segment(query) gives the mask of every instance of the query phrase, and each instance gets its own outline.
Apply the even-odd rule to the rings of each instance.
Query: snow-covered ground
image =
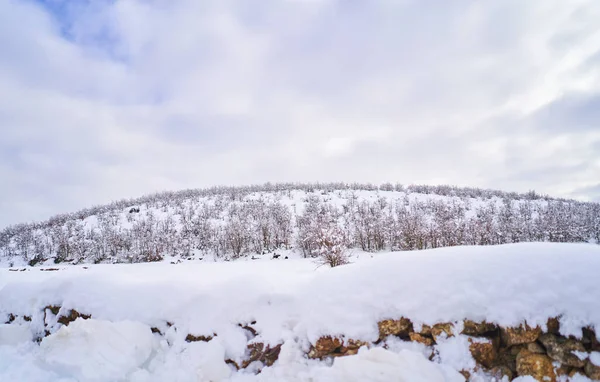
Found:
[[[309,259],[248,260],[209,263],[203,262],[70,266],[62,266],[56,271],[45,271],[41,268],[0,269],[0,322],[7,321],[10,313],[18,318],[11,324],[0,325],[0,381],[306,381],[393,381],[422,382],[465,381],[458,371],[473,367],[466,337],[458,336],[438,341],[436,358],[429,362],[422,344],[390,339],[385,347],[364,348],[357,355],[335,359],[334,363],[307,359],[305,353],[320,336],[329,335],[374,342],[378,339],[377,321],[389,318],[410,317],[417,326],[442,322],[460,322],[466,318],[497,323],[504,326],[516,326],[525,321],[530,325],[545,327],[547,318],[560,316],[561,334],[581,336],[581,327],[591,325],[600,329],[600,246],[589,244],[528,243],[481,247],[455,247],[413,252],[398,252],[354,255],[352,264],[335,268],[319,267]],[[255,375],[252,368],[238,372],[224,361],[229,359],[239,363],[243,362],[249,341],[282,346],[278,361]],[[78,320],[60,328],[47,316],[46,322],[52,333],[38,344],[32,339],[44,336],[44,306],[61,306],[61,314],[73,309],[93,317],[88,320]],[[215,336],[210,342],[185,342],[187,334]],[[252,339],[240,325],[251,323],[258,335]],[[152,334],[150,327],[158,328],[163,334]],[[475,380],[488,381],[482,373]]]

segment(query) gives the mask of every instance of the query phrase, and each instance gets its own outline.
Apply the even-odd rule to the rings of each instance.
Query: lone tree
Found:
[[[317,233],[315,239],[316,248],[313,252],[313,256],[316,258],[318,263],[322,265],[329,265],[332,267],[347,264],[349,261],[343,233],[341,229],[335,225],[330,225],[327,227],[321,228]]]

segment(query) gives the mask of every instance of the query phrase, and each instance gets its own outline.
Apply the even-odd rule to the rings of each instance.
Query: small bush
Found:
[[[349,262],[349,258],[345,244],[343,234],[339,228],[335,226],[321,229],[316,239],[318,247],[313,254],[316,258],[317,262],[322,265],[328,265],[334,267],[350,263]]]

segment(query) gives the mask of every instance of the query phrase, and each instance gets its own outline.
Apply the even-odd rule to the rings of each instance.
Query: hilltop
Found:
[[[345,247],[367,252],[424,249],[461,245],[486,245],[538,241],[563,242],[600,242],[600,204],[555,198],[531,192],[519,193],[448,186],[346,184],[342,183],[316,184],[271,184],[243,187],[222,187],[155,194],[55,216],[42,222],[15,225],[0,231],[0,264],[7,266],[72,263],[124,263],[169,260],[230,260],[242,257],[257,258],[264,256],[297,256],[312,257],[318,249],[317,238],[322,231],[334,227],[340,243]]]

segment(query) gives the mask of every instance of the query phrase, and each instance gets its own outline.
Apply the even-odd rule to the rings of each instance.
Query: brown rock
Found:
[[[433,338],[433,339],[437,341],[438,340],[436,339],[444,334],[448,337],[453,337],[453,324],[451,323],[442,323],[438,324],[435,324],[431,329],[431,334]]]
[[[272,348],[269,346],[265,347],[263,343],[253,343],[247,346],[247,348],[249,351],[249,358],[242,363],[242,368],[246,368],[252,363],[258,361],[262,363],[267,366],[272,366],[277,360],[281,350],[281,343]]]
[[[585,374],[587,377],[593,380],[600,380],[600,366],[594,365],[591,361],[587,361],[584,368]]]
[[[543,382],[556,382],[556,376],[551,359],[547,356],[542,354],[534,354],[525,349],[517,355],[516,364],[517,372],[519,376],[531,376],[538,381]]]
[[[541,333],[540,327],[531,328],[526,324],[519,327],[511,328],[501,328],[501,336],[504,343],[507,347],[534,342],[538,339]]]
[[[91,315],[84,314],[80,314],[79,312],[74,309],[71,309],[67,315],[62,315],[58,317],[57,322],[67,326],[78,318],[87,319],[91,318]]]
[[[475,342],[470,344],[469,349],[473,357],[477,363],[487,368],[491,368],[496,360],[498,355],[496,350],[493,344],[489,342],[477,343]]]
[[[434,341],[432,338],[426,337],[425,336],[418,333],[413,332],[409,334],[409,337],[411,341],[421,343],[427,346],[432,346],[434,345]]]
[[[59,306],[55,306],[49,305],[44,308],[44,310],[50,310],[51,313],[55,315],[57,315],[60,310],[61,307]]]
[[[206,336],[200,335],[202,336],[197,336],[190,334],[188,334],[185,339],[186,342],[208,342],[212,340],[216,335],[217,334],[213,334],[213,336]]]
[[[547,321],[547,332],[552,334],[559,335],[560,333],[560,327],[559,318],[557,317],[552,317],[554,318],[549,318]]]
[[[471,375],[471,373],[467,370],[463,370],[465,369],[459,371],[459,372],[465,379],[465,381],[468,381],[470,379]]]
[[[241,369],[240,368],[240,367],[234,360],[230,359],[226,359],[225,362],[226,364],[231,365],[237,370]]]
[[[583,373],[585,372],[580,369],[573,368],[569,373],[568,376],[571,378],[576,377],[574,376],[579,375],[584,376],[585,374]]]
[[[497,326],[495,324],[484,322],[479,323],[471,320],[464,320],[464,327],[461,333],[466,335],[475,336],[482,336],[494,331],[497,330]]]
[[[428,325],[423,325],[419,334],[426,337],[432,338],[432,327]]]
[[[600,341],[599,341],[593,328],[589,327],[585,327],[587,328],[583,328],[583,337],[582,341],[584,345],[590,351],[600,351]]]
[[[357,354],[360,348],[364,346],[369,346],[369,343],[358,340],[349,339],[339,350],[340,354],[344,356]]]
[[[402,318],[398,320],[383,320],[378,323],[379,335],[379,339],[382,340],[391,335],[407,338],[409,337],[409,333],[413,331],[413,325],[410,319]]]
[[[555,369],[557,376],[567,376],[572,372],[573,368],[569,366],[563,365],[562,365]]]
[[[527,350],[533,353],[538,354],[545,354],[546,352],[546,350],[537,342],[533,342],[528,344],[527,345]]]
[[[319,338],[308,353],[308,357],[314,359],[318,358],[319,359],[332,355],[342,347],[343,343],[339,338],[336,338],[329,336]]]
[[[540,336],[539,340],[544,346],[549,357],[563,365],[565,365],[577,368],[581,368],[585,366],[585,361],[581,359],[571,352],[576,351],[585,352],[586,350],[583,344],[579,341],[548,333]]]
[[[524,349],[525,345],[517,345],[510,348],[500,348],[498,351],[498,355],[497,366],[504,366],[510,370],[515,375],[517,371],[516,366],[516,358],[519,352]]]
[[[513,379],[514,374],[512,370],[506,366],[502,365],[498,366],[496,366],[491,369],[490,373],[492,377],[496,378],[496,380],[500,381],[506,376],[509,381]]]

